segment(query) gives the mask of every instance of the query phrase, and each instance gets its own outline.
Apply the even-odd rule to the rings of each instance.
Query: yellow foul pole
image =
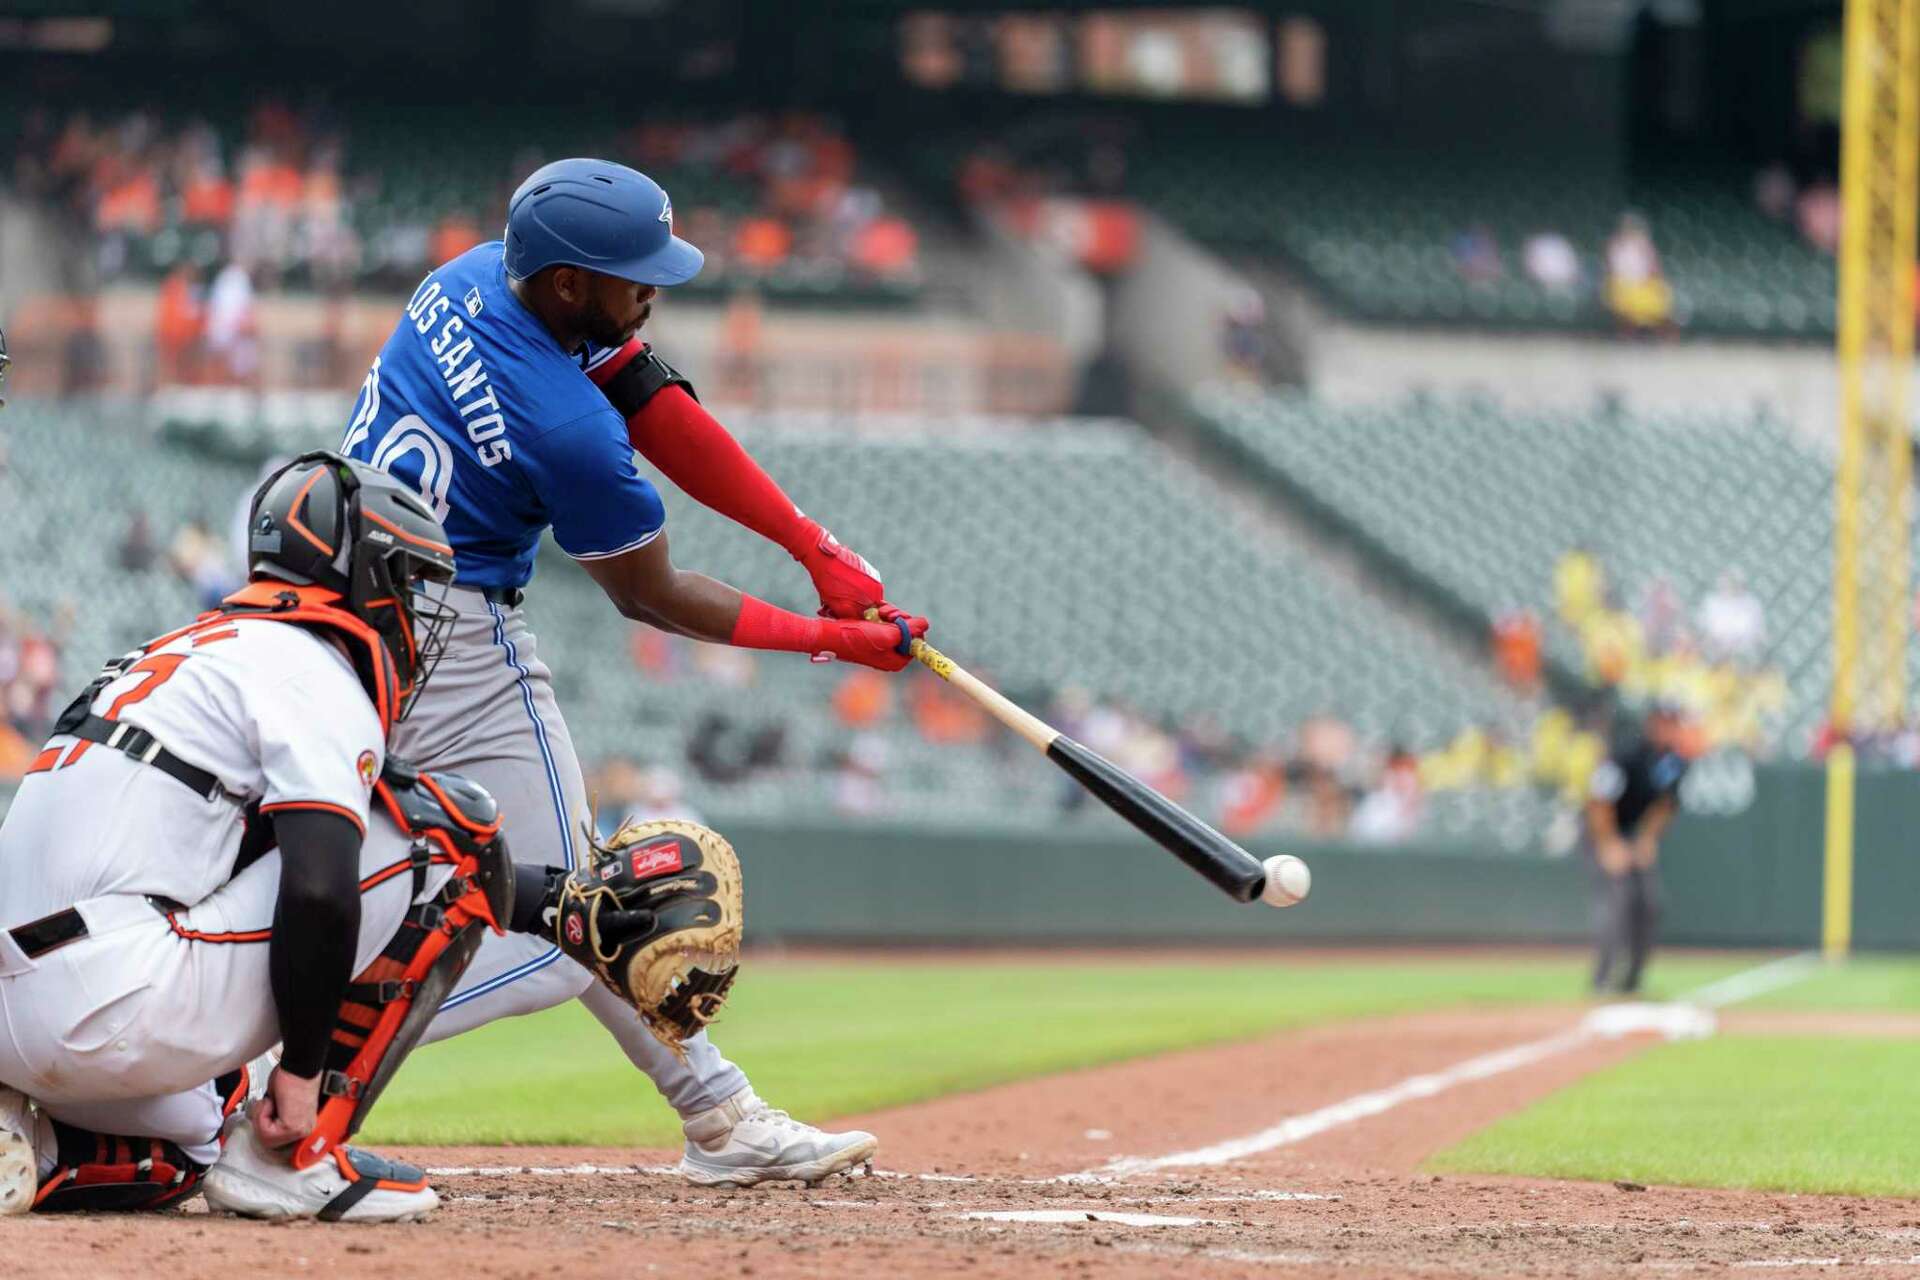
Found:
[[[1920,0],[1848,0],[1845,19],[1842,172],[1843,227],[1840,247],[1837,350],[1841,388],[1841,424],[1834,504],[1832,720],[1841,733],[1892,729],[1905,720],[1911,608],[1911,425],[1909,396],[1914,342],[1914,261],[1920,158]],[[1829,763],[1826,885],[1823,932],[1829,953],[1845,952],[1851,927],[1853,757],[1837,751]]]

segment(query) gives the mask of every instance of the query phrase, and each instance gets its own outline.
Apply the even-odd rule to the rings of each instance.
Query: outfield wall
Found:
[[[1255,841],[1258,855],[1287,850],[1307,858],[1315,875],[1310,902],[1283,912],[1234,903],[1116,820],[1087,835],[1036,838],[1004,833],[941,833],[909,828],[781,828],[762,823],[723,823],[747,860],[749,936],[758,941],[1025,942],[1224,941],[1238,943],[1309,941],[1581,942],[1590,935],[1591,888],[1586,861],[1428,845],[1395,850],[1284,840]],[[1695,945],[1801,947],[1819,943],[1825,775],[1814,767],[1760,768],[1753,804],[1735,816],[1680,816],[1664,848],[1665,941]],[[1855,943],[1862,948],[1920,948],[1920,776],[1863,772],[1857,814]]]

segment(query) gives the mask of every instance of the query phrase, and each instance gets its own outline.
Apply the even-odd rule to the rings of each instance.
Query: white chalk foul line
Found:
[[[1123,1157],[1093,1172],[1110,1177],[1124,1177],[1163,1169],[1222,1164],[1296,1143],[1365,1118],[1384,1113],[1410,1101],[1431,1097],[1457,1085],[1494,1076],[1558,1055],[1594,1038],[1584,1027],[1472,1058],[1443,1070],[1410,1077],[1384,1089],[1362,1093],[1245,1136],[1193,1150],[1156,1157]]]
[[[1770,962],[1698,989],[1670,1004],[1628,1004],[1604,1006],[1591,1012],[1573,1030],[1474,1057],[1439,1071],[1410,1077],[1386,1088],[1363,1093],[1286,1120],[1252,1134],[1192,1150],[1155,1157],[1119,1157],[1096,1169],[1062,1179],[1068,1181],[1109,1179],[1174,1168],[1220,1165],[1287,1146],[1457,1087],[1525,1067],[1599,1040],[1652,1030],[1670,1039],[1696,1038],[1711,1034],[1715,1023],[1711,1011],[1806,978],[1820,962],[1817,954],[1805,953]]]
[[[1701,987],[1681,997],[1679,1002],[1717,1009],[1741,1002],[1804,980],[1824,965],[1819,952],[1810,951],[1788,956],[1763,964]]]
[[[1138,1227],[1201,1226],[1227,1225],[1221,1221],[1196,1217],[1078,1209],[1046,1209],[1042,1210],[981,1211],[966,1212],[954,1215],[964,1219],[1000,1222],[1062,1224],[1104,1223]]]

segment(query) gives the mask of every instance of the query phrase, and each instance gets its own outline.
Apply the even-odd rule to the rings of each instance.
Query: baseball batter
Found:
[[[469,776],[498,798],[516,858],[572,868],[587,808],[582,772],[521,604],[541,535],[548,529],[626,617],[705,641],[849,660],[894,672],[907,664],[906,647],[928,624],[888,604],[874,569],[801,512],[695,399],[689,384],[637,338],[657,290],[690,280],[703,264],[701,251],[673,235],[668,194],[640,172],[604,161],[572,158],[541,167],[511,197],[504,240],[482,245],[429,273],[365,378],[341,450],[412,484],[441,518],[457,556],[453,627],[439,673],[393,744],[406,759]],[[825,1133],[766,1105],[703,1034],[669,1054],[623,1003],[548,943],[513,935],[488,939],[428,1034],[433,1039],[579,997],[682,1116],[687,1142],[681,1173],[705,1185],[815,1180],[870,1159],[878,1142],[866,1132]],[[691,496],[785,547],[810,574],[822,599],[821,617],[794,615],[671,562],[660,495],[635,467],[636,449]]]

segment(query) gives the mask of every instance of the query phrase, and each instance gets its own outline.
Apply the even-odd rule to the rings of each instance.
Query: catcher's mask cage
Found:
[[[457,612],[446,599],[455,571],[455,557],[441,524],[423,498],[387,473],[330,452],[314,451],[300,456],[264,480],[254,496],[249,523],[249,573],[336,591],[343,607],[379,632],[393,660],[400,687],[396,723],[407,715],[444,652]]]

